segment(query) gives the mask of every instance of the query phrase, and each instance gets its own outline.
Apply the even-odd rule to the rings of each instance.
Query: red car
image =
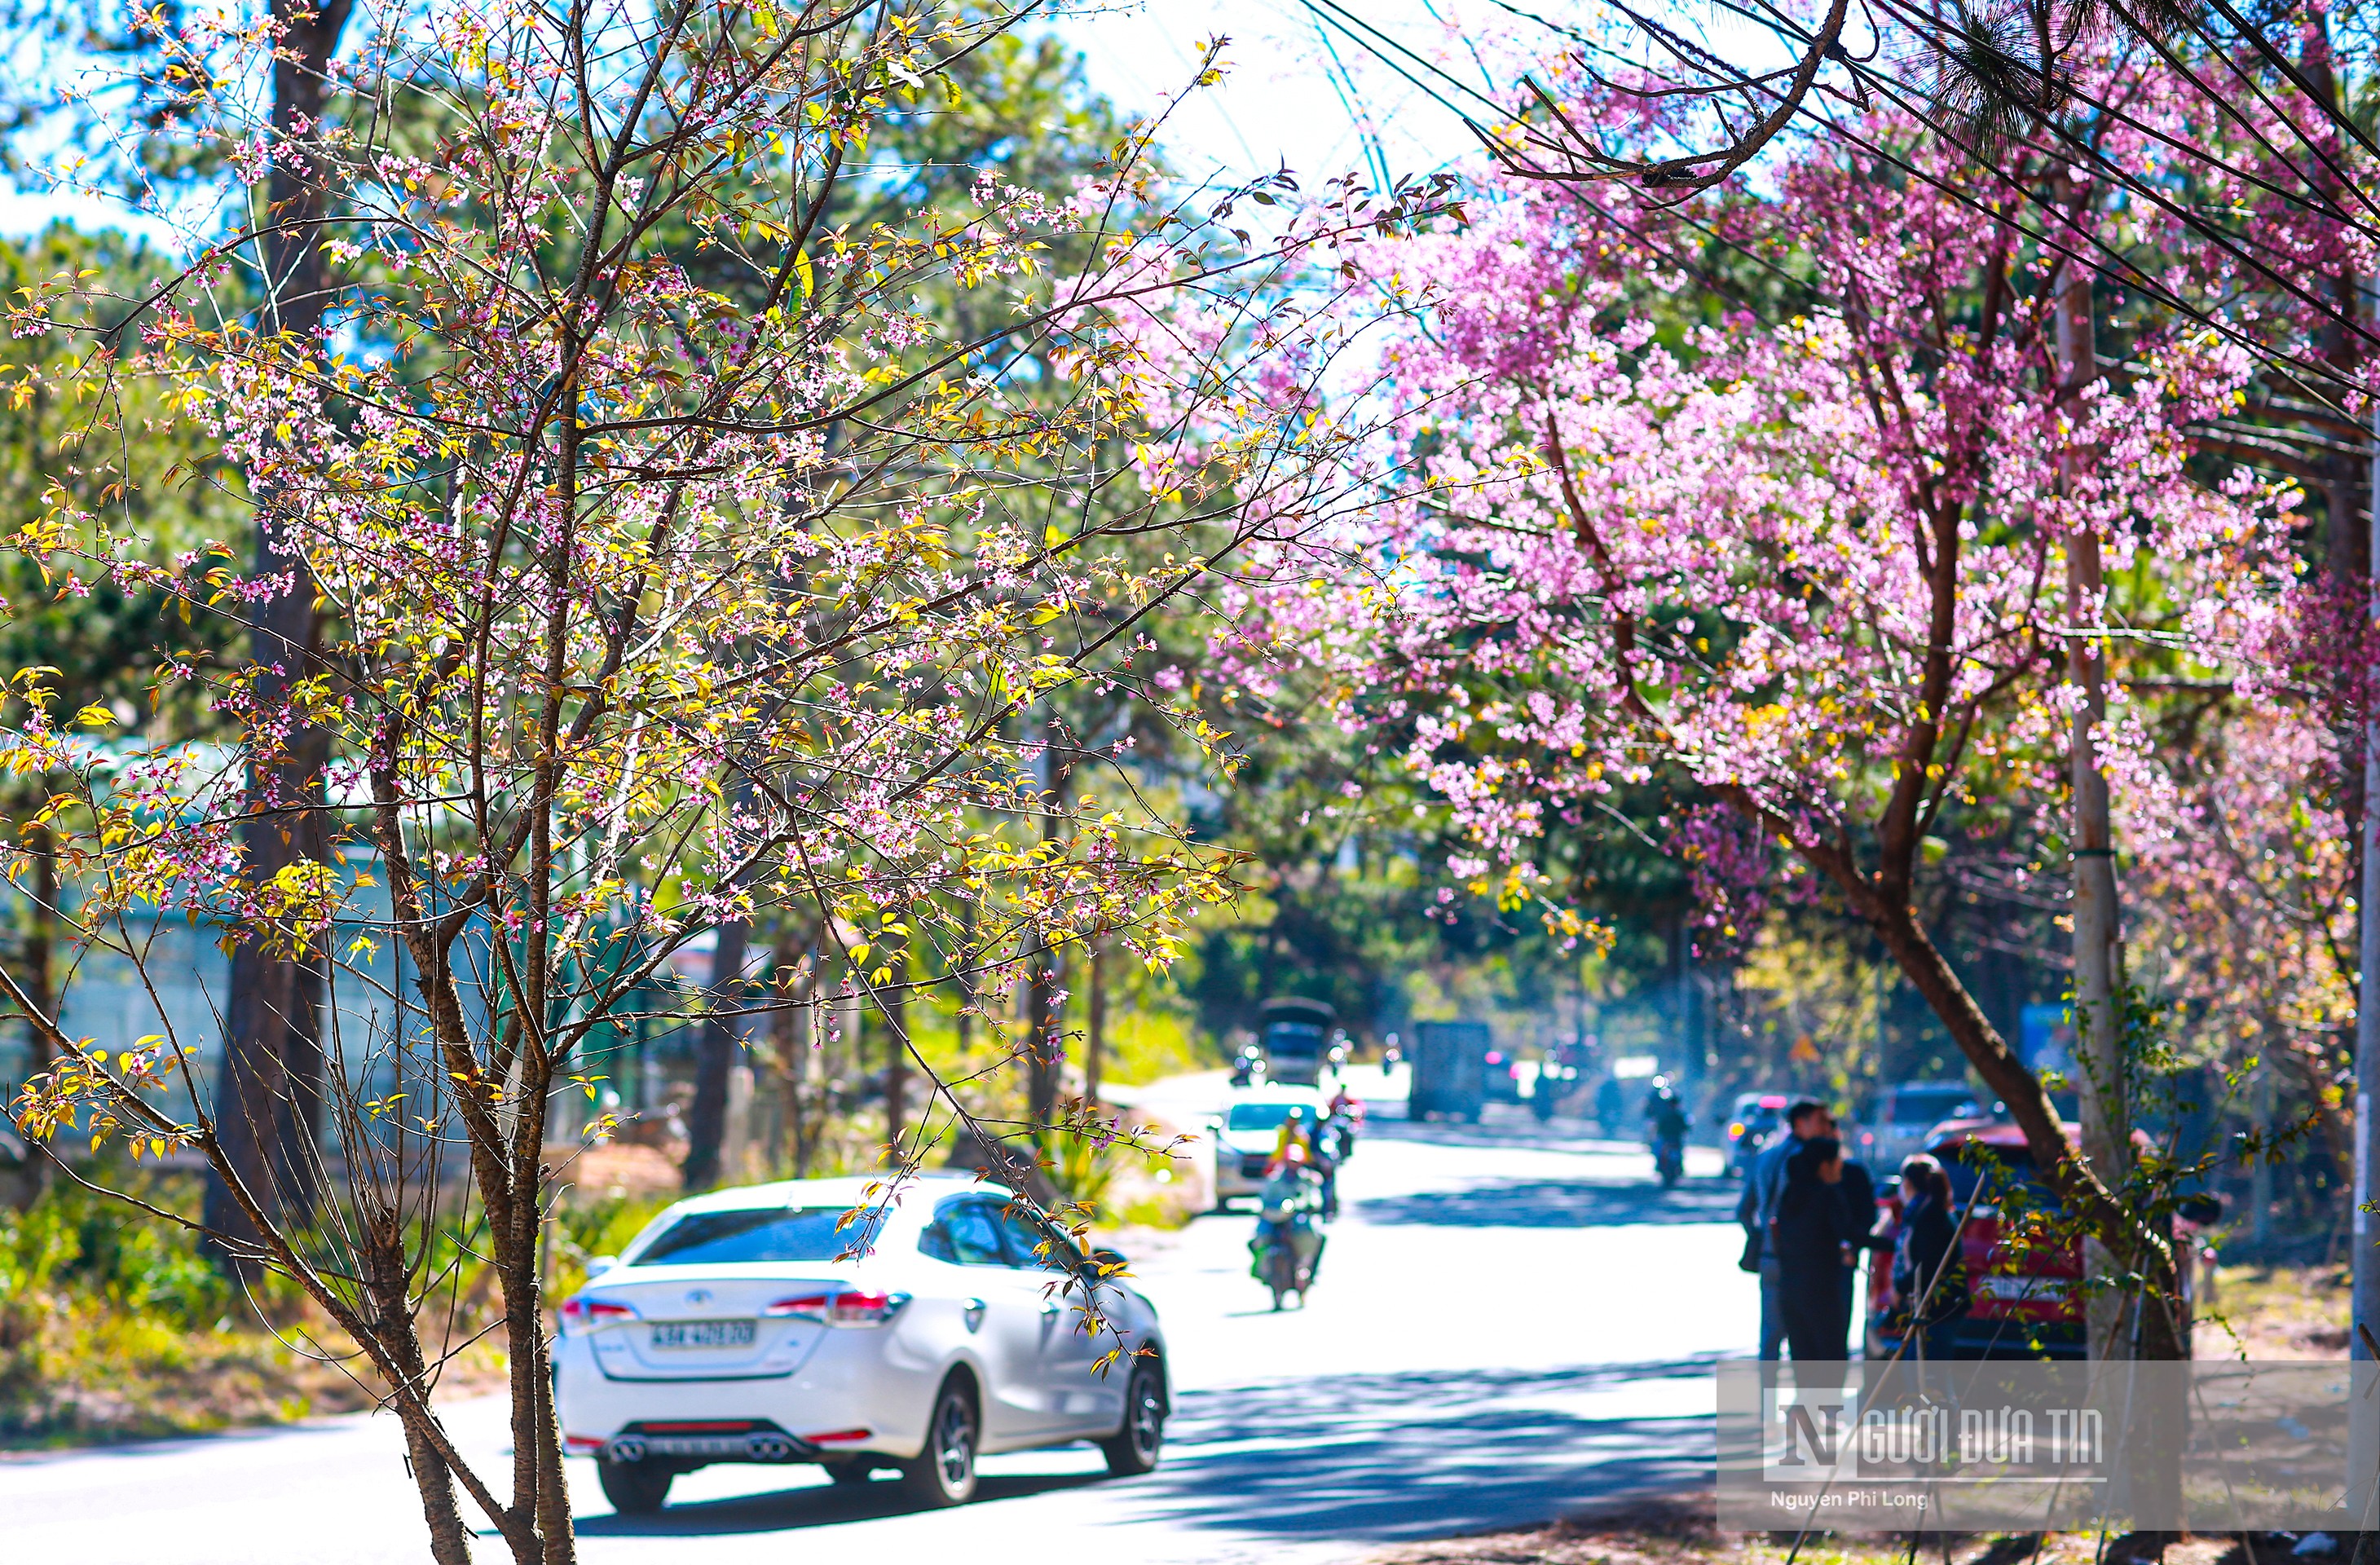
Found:
[[[2086,1356],[2083,1299],[2077,1285],[2082,1274],[2080,1241],[2051,1248],[2004,1244],[1997,1193],[2021,1194],[2022,1205],[2038,1211],[2055,1207],[2055,1197],[2041,1180],[2021,1128],[1987,1120],[1960,1120],[1937,1125],[1926,1139],[1925,1151],[1941,1163],[1950,1179],[1957,1208],[1968,1212],[1960,1235],[1971,1306],[1953,1329],[1954,1357],[2080,1359]],[[1869,1358],[1888,1357],[1900,1345],[1900,1338],[1887,1328],[1892,1311],[1891,1256],[1879,1252],[1871,1268],[1865,1350]],[[2176,1219],[2176,1246],[2194,1257],[2197,1233],[2220,1213],[2199,1204],[2192,1215]],[[1886,1232],[1897,1238],[1901,1207],[1897,1187],[1880,1202],[1890,1219]],[[2190,1306],[2195,1265],[2180,1267],[2185,1319]],[[1877,1170],[1878,1176],[1897,1175],[1898,1170]],[[1980,1188],[1984,1199],[1969,1209]]]

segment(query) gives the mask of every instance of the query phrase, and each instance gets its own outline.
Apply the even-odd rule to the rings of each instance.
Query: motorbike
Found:
[[[1230,1077],[1231,1085],[1236,1088],[1249,1087],[1261,1080],[1267,1074],[1268,1066],[1261,1050],[1253,1045],[1242,1049],[1234,1058]]]
[[[1664,1190],[1673,1189],[1683,1177],[1682,1136],[1661,1136],[1655,1139],[1653,1146],[1657,1172]]]
[[[1250,1242],[1253,1274],[1269,1289],[1274,1311],[1282,1309],[1288,1294],[1296,1293],[1302,1307],[1317,1274],[1325,1239],[1316,1225],[1315,1215],[1319,1200],[1311,1175],[1296,1170],[1293,1177],[1276,1176],[1262,1191],[1257,1231]]]

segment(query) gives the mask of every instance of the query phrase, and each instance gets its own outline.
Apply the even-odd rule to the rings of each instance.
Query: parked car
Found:
[[[1314,1087],[1259,1085],[1234,1098],[1213,1124],[1215,1199],[1219,1207],[1236,1198],[1252,1197],[1258,1193],[1277,1146],[1281,1127],[1295,1108],[1303,1107],[1318,1125],[1327,1116],[1327,1098]]]
[[[1920,1148],[1939,1160],[1951,1180],[1956,1207],[1965,1215],[1960,1230],[1961,1256],[1972,1306],[1952,1332],[1954,1357],[2080,1359],[2087,1354],[2080,1241],[2046,1254],[2040,1246],[2022,1250],[2002,1243],[2002,1208],[2052,1209],[2057,1198],[2040,1177],[2021,1127],[1980,1117],[1940,1124]],[[2180,1268],[2186,1342],[2202,1231],[2220,1217],[2220,1204],[2209,1195],[2185,1202],[2174,1223],[2176,1250],[2192,1258]],[[1889,1257],[1880,1256],[1871,1269],[1864,1351],[1870,1358],[1889,1356],[1900,1344],[1888,1328],[1892,1301]],[[1896,1235],[1902,1206],[1896,1179],[1881,1187],[1888,1233]]]
[[[1123,1260],[1109,1251],[1089,1256],[1000,1187],[943,1175],[918,1180],[885,1204],[879,1181],[855,1179],[792,1182],[715,1192],[670,1207],[562,1305],[554,1358],[556,1403],[568,1453],[594,1457],[603,1492],[623,1513],[659,1510],[675,1476],[712,1463],[820,1463],[838,1483],[857,1484],[892,1468],[917,1504],[951,1506],[973,1498],[978,1455],[1094,1441],[1116,1474],[1146,1473],[1158,1463],[1169,1396],[1164,1342],[1153,1305],[1104,1268]],[[1125,1356],[1103,1377],[1093,1365],[1120,1346]],[[1096,1330],[1085,1304],[1096,1298]]]
[[[1857,1132],[1852,1143],[1857,1156],[1878,1180],[1898,1171],[1901,1161],[1925,1148],[1936,1126],[1950,1121],[1987,1118],[1982,1098],[1971,1088],[1959,1083],[1911,1083],[1890,1087],[1879,1096],[1865,1125]]]
[[[1744,1178],[1754,1159],[1783,1129],[1783,1114],[1791,1100],[1783,1094],[1745,1093],[1738,1096],[1731,1108],[1726,1130],[1727,1171],[1730,1178]]]

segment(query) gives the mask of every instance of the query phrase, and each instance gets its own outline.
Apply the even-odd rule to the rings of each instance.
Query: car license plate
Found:
[[[651,1345],[657,1349],[694,1349],[751,1346],[756,1339],[756,1322],[749,1320],[717,1320],[655,1324],[651,1328]]]
[[[1990,1276],[1980,1280],[1975,1290],[1977,1295],[1984,1298],[2016,1301],[2049,1302],[2065,1299],[2073,1286],[2069,1279],[2014,1276]]]

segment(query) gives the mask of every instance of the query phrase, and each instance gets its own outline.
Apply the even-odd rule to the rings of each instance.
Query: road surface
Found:
[[[1247,1215],[1205,1217],[1135,1262],[1168,1328],[1177,1395],[1163,1466],[1147,1478],[1110,1481],[1089,1449],[988,1458],[980,1499],[956,1511],[906,1512],[889,1477],[860,1491],[832,1489],[814,1470],[715,1467],[679,1479],[662,1515],[631,1520],[609,1512],[588,1462],[571,1463],[585,1559],[592,1565],[779,1565],[792,1558],[1042,1562],[1053,1558],[1125,1559],[1139,1565],[1312,1565],[1360,1557],[1390,1542],[1537,1523],[1629,1491],[1709,1482],[1713,1358],[1749,1349],[1757,1294],[1733,1264],[1740,1242],[1715,1154],[1696,1153],[1689,1183],[1665,1195],[1642,1148],[1582,1139],[1567,1122],[1549,1133],[1500,1106],[1485,1126],[1409,1125],[1389,1105],[1342,1173],[1343,1206],[1310,1307],[1276,1315],[1246,1270]],[[427,1542],[391,1419],[352,1415],[270,1431],[0,1460],[0,1535],[7,1560],[127,1565],[418,1565]],[[502,1405],[480,1398],[451,1408],[449,1426],[500,1475]],[[1197,1077],[1148,1097],[1146,1107],[1186,1121],[1215,1081]]]

